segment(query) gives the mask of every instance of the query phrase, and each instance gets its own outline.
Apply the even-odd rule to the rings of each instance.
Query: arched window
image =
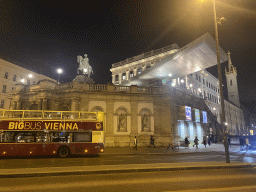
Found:
[[[232,80],[230,80],[230,86],[233,86]]]

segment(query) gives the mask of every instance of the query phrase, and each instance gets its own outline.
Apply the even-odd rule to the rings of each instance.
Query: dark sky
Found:
[[[41,1],[21,0],[1,0],[0,5],[0,24],[1,28],[0,45],[0,57],[13,63],[42,74],[57,79],[56,69],[60,67],[64,69],[64,74],[60,77],[63,82],[72,81],[77,74],[77,55],[87,54],[94,72],[92,77],[96,83],[106,83],[111,82],[111,74],[109,70],[112,64],[151,50],[160,48],[175,43],[182,47],[209,31],[214,38],[214,25],[212,0],[94,0],[45,0]],[[255,99],[256,93],[256,53],[256,5],[255,0],[220,0],[216,2],[217,16],[227,18],[226,22],[219,26],[219,37],[220,45],[226,52],[230,51],[233,64],[238,68],[238,82],[241,100],[248,101]],[[216,67],[210,70],[216,73]]]

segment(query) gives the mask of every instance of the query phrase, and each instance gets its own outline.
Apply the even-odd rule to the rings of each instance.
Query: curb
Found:
[[[223,169],[244,168],[252,168],[256,167],[256,165],[250,164],[236,164],[232,165],[228,164],[229,165],[203,166],[198,167],[196,166],[188,166],[168,167],[159,167],[139,168],[129,168],[111,169],[102,170],[84,171],[70,171],[58,172],[38,173],[18,174],[2,174],[0,175],[0,179],[7,178],[17,178],[36,177],[57,176],[62,176],[79,175],[83,175],[102,174],[121,173],[142,172],[151,172],[168,171],[172,171],[193,170],[214,169]]]

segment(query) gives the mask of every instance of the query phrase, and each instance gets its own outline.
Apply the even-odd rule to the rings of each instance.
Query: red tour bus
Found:
[[[104,152],[103,138],[104,139],[103,131],[104,123],[104,112],[98,112],[68,111],[53,111],[31,110],[0,110],[0,156],[24,156],[47,155],[57,155],[62,158],[66,157],[70,154],[78,155],[97,154]]]

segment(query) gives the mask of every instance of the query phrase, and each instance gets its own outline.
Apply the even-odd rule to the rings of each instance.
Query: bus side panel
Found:
[[[95,154],[102,153],[104,149],[104,145],[101,143],[13,143],[9,144],[11,143],[4,144],[6,143],[1,143],[0,146],[0,156],[25,156],[46,155],[57,155],[57,153],[58,149],[62,146],[66,146],[70,149],[70,153],[73,154],[78,155]]]
[[[102,153],[104,149],[104,145],[101,143],[72,143],[68,146],[70,146],[70,150],[71,154],[82,155],[91,154],[95,154]]]

